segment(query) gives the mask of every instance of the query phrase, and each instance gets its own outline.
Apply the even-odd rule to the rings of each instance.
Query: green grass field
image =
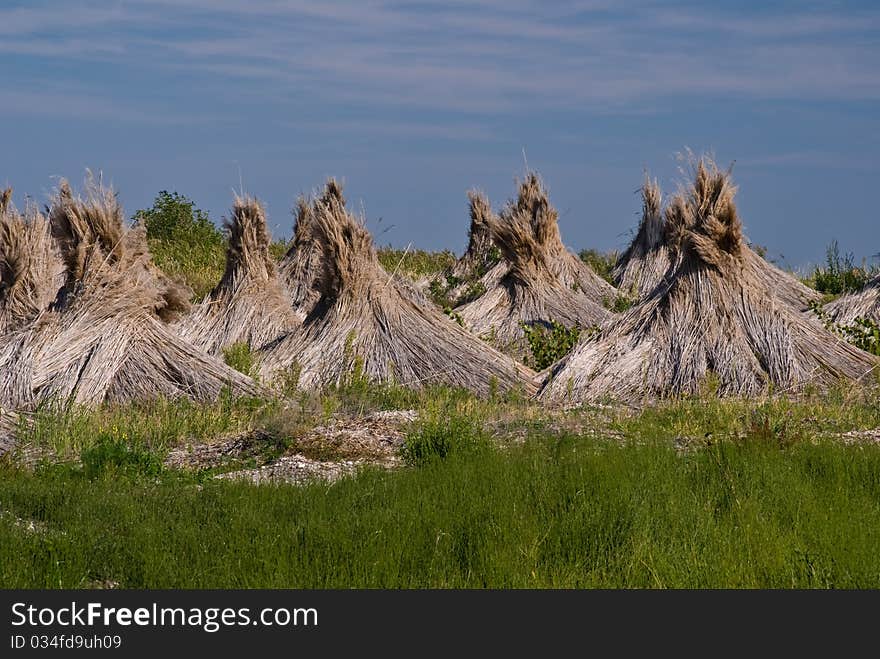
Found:
[[[299,425],[278,424],[279,407],[272,403],[228,401],[205,407],[166,403],[147,409],[106,409],[71,417],[45,412],[24,443],[69,456],[29,467],[9,459],[0,470],[0,582],[5,587],[90,587],[111,584],[126,588],[219,587],[347,588],[352,587],[667,587],[880,588],[880,446],[873,442],[845,445],[839,433],[880,426],[876,395],[842,391],[798,402],[682,400],[639,411],[597,408],[566,412],[542,410],[523,400],[478,401],[465,394],[441,390],[419,394],[363,389],[336,393],[303,404],[303,418],[361,413],[373,409],[415,406],[422,416],[408,428],[403,466],[392,471],[369,467],[333,483],[258,486],[213,478],[214,472],[183,472],[161,466],[167,448],[224,431],[260,426],[295,434]]]

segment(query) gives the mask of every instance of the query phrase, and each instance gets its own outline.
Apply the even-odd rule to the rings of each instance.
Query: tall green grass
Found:
[[[204,442],[226,433],[246,430],[262,417],[276,409],[279,402],[244,398],[234,398],[226,393],[213,403],[196,403],[185,399],[171,400],[161,399],[143,404],[114,405],[110,404],[94,409],[82,407],[59,407],[45,405],[37,409],[22,425],[18,433],[20,442],[23,446],[49,449],[60,458],[74,457],[104,438],[109,437],[121,441],[147,445],[152,450],[161,451],[184,442]]]
[[[526,444],[501,450],[457,451],[394,473],[370,471],[332,485],[260,487],[221,481],[192,482],[173,474],[135,476],[136,470],[116,469],[101,475],[56,465],[30,474],[6,466],[0,472],[0,583],[5,587],[75,587],[112,580],[124,587],[332,587],[798,587],[877,588],[880,582],[880,448],[804,443],[784,448],[763,441],[725,442],[682,455],[665,443],[618,445],[565,436],[531,438]],[[38,520],[38,531],[29,530],[17,520]]]

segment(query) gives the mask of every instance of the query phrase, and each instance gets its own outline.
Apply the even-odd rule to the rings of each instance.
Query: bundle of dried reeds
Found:
[[[507,357],[485,345],[435,309],[415,303],[409,293],[380,266],[369,234],[362,223],[346,210],[341,196],[331,195],[317,200],[313,207],[314,237],[321,250],[321,266],[316,284],[321,297],[302,325],[268,346],[263,352],[260,374],[269,381],[296,369],[299,386],[306,389],[318,389],[361,376],[371,382],[394,383],[417,388],[437,383],[468,388],[482,395],[519,387],[530,391],[534,374]]]
[[[237,343],[245,343],[254,348],[258,348],[301,322],[302,317],[295,312],[279,279],[275,262],[270,253],[271,238],[262,204],[256,198],[235,196],[231,218],[226,224],[229,236],[225,271],[221,280],[205,300],[194,309],[193,313],[183,319],[178,326],[181,337],[212,355],[221,354],[224,348]]]
[[[64,268],[51,236],[48,222],[35,206],[29,206],[24,214],[20,214],[11,203],[11,188],[0,194],[0,335],[23,327],[35,320],[39,314],[53,303],[64,281]]]
[[[852,346],[814,322],[781,298],[750,261],[733,198],[735,191],[729,171],[721,171],[707,158],[696,165],[692,188],[672,201],[666,223],[674,265],[667,281],[596,336],[585,341],[553,367],[540,395],[547,400],[580,402],[612,399],[628,402],[713,391],[719,395],[752,396],[772,391],[793,391],[809,385],[824,387],[841,379],[860,380],[877,368],[878,359]]]
[[[859,291],[845,295],[824,306],[824,308],[834,322],[843,325],[849,325],[859,318],[863,318],[880,324],[880,274],[873,278]]]
[[[315,284],[317,275],[321,267],[321,249],[314,237],[315,210],[320,204],[340,203],[344,206],[345,202],[341,184],[331,177],[327,182],[321,195],[311,201],[301,196],[297,201],[295,212],[295,221],[293,239],[289,248],[280,263],[280,273],[289,295],[290,302],[295,312],[304,319],[321,296]]]
[[[523,326],[550,326],[554,320],[568,327],[579,326],[583,328],[601,325],[609,319],[609,312],[588,294],[598,295],[600,291],[609,291],[612,297],[615,289],[602,280],[584,263],[562,246],[557,223],[557,215],[536,175],[531,174],[519,185],[519,197],[502,211],[501,216],[487,218],[494,244],[501,250],[506,270],[495,285],[478,298],[456,309],[466,327],[475,334],[487,339],[507,353],[523,360],[529,351]]]
[[[126,276],[133,282],[142,282],[146,284],[141,292],[142,297],[149,290],[150,300],[142,300],[163,322],[172,322],[190,310],[191,290],[183,284],[167,277],[152,261],[147,244],[145,226],[139,225],[130,228],[126,226],[124,212],[113,189],[104,186],[88,172],[85,187],[85,197],[75,196],[66,180],[62,179],[50,206],[47,210],[52,234],[62,255],[66,269],[66,283],[60,303],[63,309],[66,300],[86,278],[86,264],[92,259],[91,266],[102,271],[121,270],[123,261],[129,269]],[[99,253],[103,255],[100,263],[93,261]]]
[[[0,373],[6,399],[18,408],[43,400],[91,404],[168,397],[185,396],[200,400],[215,399],[225,387],[238,394],[256,394],[259,390],[253,381],[186,342],[166,325],[164,319],[171,318],[183,308],[181,289],[168,280],[152,263],[142,227],[125,229],[123,215],[114,193],[90,177],[86,183],[86,198],[74,196],[66,181],[62,181],[49,209],[51,227],[67,269],[65,287],[53,307],[25,329],[5,335],[0,343]]]
[[[329,205],[337,205],[344,208],[346,204],[342,184],[331,176],[327,181],[321,194],[314,194],[312,201],[301,196],[296,202],[294,236],[290,247],[280,263],[281,278],[288,292],[289,299],[296,313],[304,319],[322,296],[317,280],[322,267],[323,252],[314,235],[314,219],[320,208]],[[383,269],[385,276],[395,281],[402,293],[421,306],[431,306],[430,302],[419,286],[406,277],[394,272],[388,273]],[[425,286],[431,283],[426,281]]]
[[[489,224],[490,220],[497,217],[493,211],[486,195],[477,189],[468,191],[470,223],[468,245],[464,253],[451,268],[439,276],[441,286],[446,287],[446,295],[453,307],[471,300],[466,298],[475,291],[485,292],[496,285],[506,272],[508,267],[499,250],[493,243]]]
[[[642,214],[637,232],[630,246],[620,255],[613,271],[613,278],[619,290],[636,299],[643,299],[660,283],[669,270],[671,262],[666,240],[664,216],[661,210],[662,194],[656,179],[651,179],[646,175],[641,191],[642,197]]]

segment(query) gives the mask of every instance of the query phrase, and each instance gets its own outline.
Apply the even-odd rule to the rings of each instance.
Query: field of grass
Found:
[[[56,457],[28,466],[9,458],[0,468],[0,582],[5,587],[227,587],[822,587],[880,588],[880,449],[875,440],[847,445],[840,434],[880,426],[876,392],[839,392],[803,400],[723,401],[700,399],[673,401],[640,411],[600,407],[573,411],[543,410],[523,400],[479,401],[462,392],[441,390],[419,393],[357,386],[299,402],[300,420],[360,415],[376,409],[415,408],[420,418],[407,429],[402,466],[392,470],[366,466],[354,475],[329,483],[260,485],[216,479],[214,471],[181,471],[163,466],[162,458],[170,447],[245,428],[268,428],[294,448],[301,425],[284,420],[293,413],[276,402],[226,401],[207,407],[167,403],[135,410],[119,408],[65,416],[44,411],[24,440],[25,449],[51,449]]]

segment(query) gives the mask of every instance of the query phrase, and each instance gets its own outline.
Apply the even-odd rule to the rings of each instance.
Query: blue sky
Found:
[[[178,190],[220,220],[240,183],[266,202],[275,234],[290,235],[294,197],[317,188],[328,174],[345,179],[349,201],[365,214],[378,243],[461,250],[467,238],[467,188],[482,187],[497,206],[510,196],[526,162],[542,174],[560,211],[564,241],[572,247],[622,248],[635,225],[640,202],[636,192],[646,168],[672,193],[681,177],[675,153],[713,151],[721,165],[735,161],[739,206],[749,237],[792,268],[820,261],[832,237],[860,259],[880,252],[880,230],[874,198],[880,157],[880,9],[869,3],[753,2],[730,3],[485,0],[441,2],[230,0],[0,1],[0,74],[5,82],[0,111],[5,130],[0,155],[0,182],[14,185],[19,205],[26,193],[42,203],[60,175],[80,182],[86,166],[100,171],[117,187],[128,212],[148,206],[160,189]]]

